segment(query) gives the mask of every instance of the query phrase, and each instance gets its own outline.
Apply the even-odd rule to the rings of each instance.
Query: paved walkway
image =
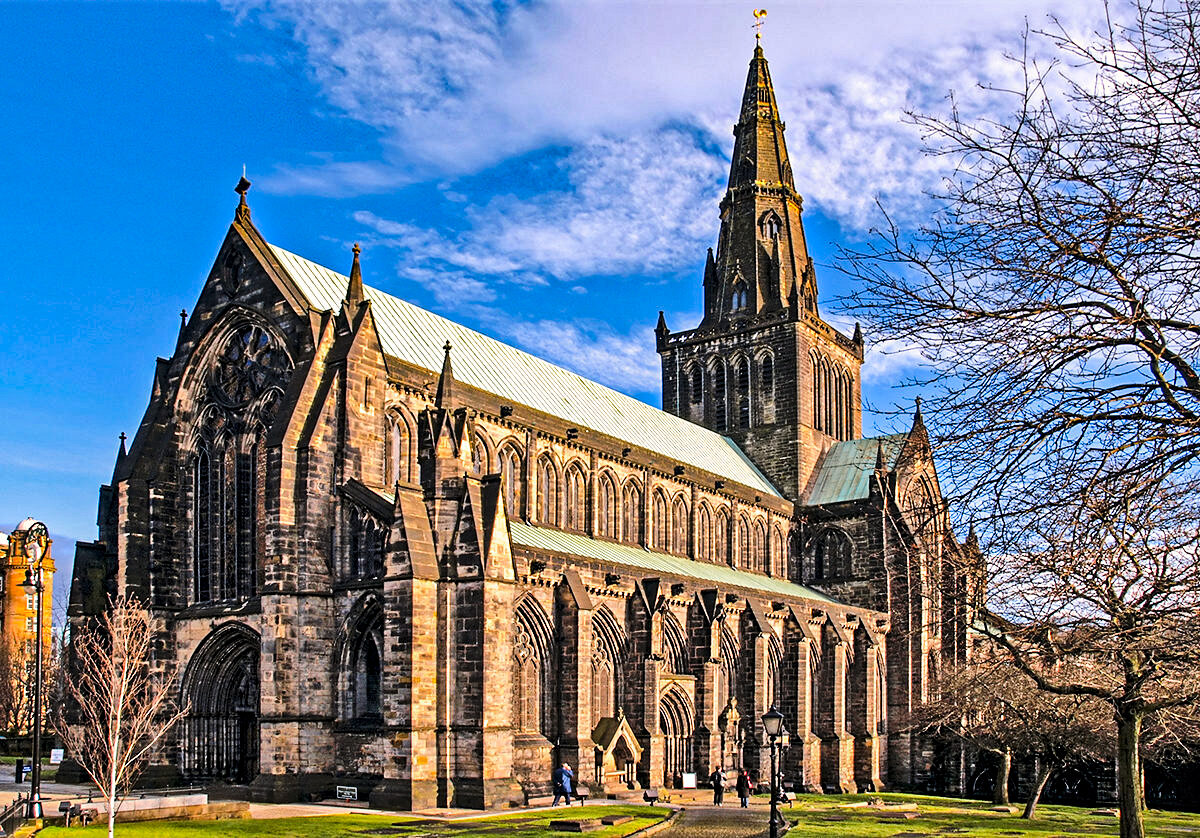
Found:
[[[734,798],[734,804],[721,807],[710,806],[690,806],[681,813],[673,825],[658,834],[664,838],[754,838],[767,835],[769,810],[759,807],[741,809]]]

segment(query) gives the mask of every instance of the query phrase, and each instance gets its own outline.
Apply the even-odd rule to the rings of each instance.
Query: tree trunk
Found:
[[[1053,764],[1037,761],[1038,771],[1035,786],[1020,818],[1032,820],[1041,795],[1048,780],[1054,769]]]
[[[998,754],[999,758],[993,796],[993,803],[997,805],[1009,805],[1010,801],[1008,789],[1012,757],[1011,749],[1006,748]]]
[[[1143,818],[1144,800],[1139,744],[1142,716],[1137,711],[1127,711],[1116,715],[1118,744],[1117,751],[1118,773],[1118,801],[1120,813],[1120,838],[1146,838]]]

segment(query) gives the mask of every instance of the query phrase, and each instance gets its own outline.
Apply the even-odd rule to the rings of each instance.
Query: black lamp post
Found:
[[[24,550],[29,562],[22,585],[27,592],[34,594],[36,602],[35,663],[34,699],[35,703],[31,786],[28,813],[29,818],[38,818],[42,816],[42,807],[40,797],[41,765],[41,742],[43,706],[43,603],[44,586],[43,575],[44,542],[48,540],[47,528],[40,522],[32,522],[25,530]]]
[[[781,817],[778,808],[778,779],[776,765],[778,741],[787,733],[783,726],[784,717],[773,705],[769,711],[762,716],[761,720],[770,745],[771,770],[770,783],[770,819],[769,834],[770,838],[778,838]]]

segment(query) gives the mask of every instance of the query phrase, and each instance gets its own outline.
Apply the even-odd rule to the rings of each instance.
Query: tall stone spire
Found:
[[[816,282],[801,223],[802,199],[796,191],[784,136],[785,126],[780,116],[767,62],[761,46],[756,46],[749,68],[737,125],[733,128],[735,140],[727,191],[720,205],[721,224],[714,270],[706,269],[704,327],[710,327],[724,320],[784,311],[794,320],[802,310],[816,314]]]

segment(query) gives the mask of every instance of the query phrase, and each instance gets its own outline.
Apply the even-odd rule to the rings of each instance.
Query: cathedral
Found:
[[[151,609],[158,634],[152,666],[189,710],[153,757],[147,781],[234,785],[256,800],[290,801],[349,787],[374,807],[508,807],[544,791],[554,765],[567,761],[593,796],[702,781],[718,764],[767,777],[769,756],[760,718],[773,705],[785,716],[784,778],[798,789],[831,792],[933,787],[946,758],[907,724],[940,666],[962,658],[981,592],[978,547],[952,535],[919,409],[906,433],[863,439],[860,391],[865,339],[825,323],[767,60],[756,47],[746,80],[717,237],[703,273],[703,319],[691,330],[672,331],[660,315],[655,337],[662,362],[662,411],[364,284],[356,245],[348,277],[270,244],[252,219],[244,177],[234,218],[170,358],[158,358],[145,417],[100,494],[98,541],[79,545],[72,584],[71,619],[87,620],[116,592],[134,595]]]

